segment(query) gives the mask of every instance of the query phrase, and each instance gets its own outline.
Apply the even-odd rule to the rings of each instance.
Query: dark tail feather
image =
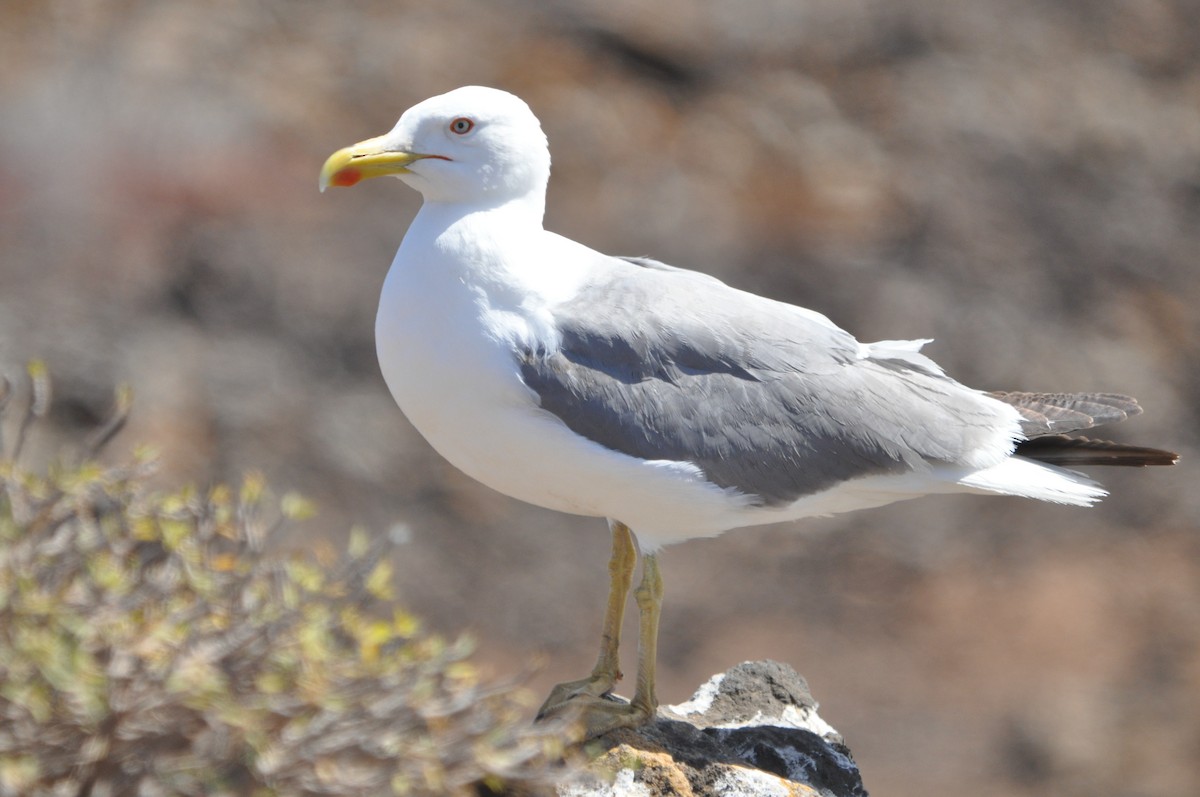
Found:
[[[1139,467],[1174,465],[1178,460],[1178,454],[1169,451],[1065,435],[1048,435],[1017,443],[1015,454],[1052,465],[1068,467],[1094,465]]]

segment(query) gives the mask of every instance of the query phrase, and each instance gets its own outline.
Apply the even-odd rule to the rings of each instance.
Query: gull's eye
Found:
[[[464,135],[468,133],[474,128],[475,124],[471,119],[464,117],[457,117],[450,123],[449,128],[451,132],[457,135]]]

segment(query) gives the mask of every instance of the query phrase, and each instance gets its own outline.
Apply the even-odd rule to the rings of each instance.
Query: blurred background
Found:
[[[236,480],[250,469],[317,499],[323,512],[298,547],[361,525],[406,541],[396,562],[403,599],[436,629],[477,636],[480,658],[498,678],[544,663],[530,683],[537,691],[591,668],[607,580],[608,534],[601,520],[562,516],[515,503],[458,475],[425,445],[392,403],[376,367],[372,336],[377,291],[419,198],[394,180],[317,194],[317,169],[334,149],[383,132],[414,102],[464,84],[488,84],[521,94],[543,121],[554,157],[546,226],[606,252],[655,256],[824,313],[862,339],[935,337],[926,351],[962,381],[982,389],[1101,390],[1136,394],[1147,413],[1110,431],[1112,438],[1181,451],[1176,469],[1097,472],[1113,495],[1092,511],[986,498],[931,498],[838,518],[747,530],[668,549],[659,685],[664,703],[684,700],[708,675],[750,658],[786,660],[808,678],[826,719],[846,736],[872,793],[883,795],[1176,795],[1200,793],[1200,491],[1195,489],[1200,407],[1200,9],[1198,0],[965,1],[776,0],[325,2],[318,0],[3,0],[0,30],[0,369],[13,375],[29,357],[46,359],[56,382],[54,449],[104,418],[117,382],[136,388],[135,414],[115,453],[149,442],[161,450],[163,485]]]

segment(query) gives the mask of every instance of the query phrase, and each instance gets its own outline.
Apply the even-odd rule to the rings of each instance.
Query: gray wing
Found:
[[[919,356],[864,356],[856,339],[819,314],[733,289],[713,278],[647,261],[615,259],[606,276],[554,311],[562,339],[557,351],[521,353],[522,379],[537,395],[541,406],[579,434],[608,448],[645,459],[687,461],[699,466],[711,482],[752,495],[763,505],[781,505],[859,476],[909,471],[931,461],[954,463],[993,436],[1005,420],[1004,406],[956,383]]]

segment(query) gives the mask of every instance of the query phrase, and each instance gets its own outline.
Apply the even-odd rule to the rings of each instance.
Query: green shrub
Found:
[[[144,455],[125,465],[100,464],[93,454],[121,426],[130,401],[121,392],[115,417],[88,442],[80,459],[31,472],[19,465],[26,434],[48,407],[48,384],[42,368],[31,367],[30,399],[18,402],[0,385],[0,429],[9,428],[8,439],[0,439],[0,796],[75,795],[94,797],[125,795],[336,795],[542,793],[545,774],[559,753],[555,734],[528,729],[524,695],[511,687],[484,687],[467,658],[469,644],[422,633],[418,620],[394,604],[388,543],[355,531],[345,554],[311,558],[273,554],[269,539],[313,511],[307,502],[292,494],[275,501],[260,477],[250,476],[238,487],[159,494],[145,486],[153,462]]]

